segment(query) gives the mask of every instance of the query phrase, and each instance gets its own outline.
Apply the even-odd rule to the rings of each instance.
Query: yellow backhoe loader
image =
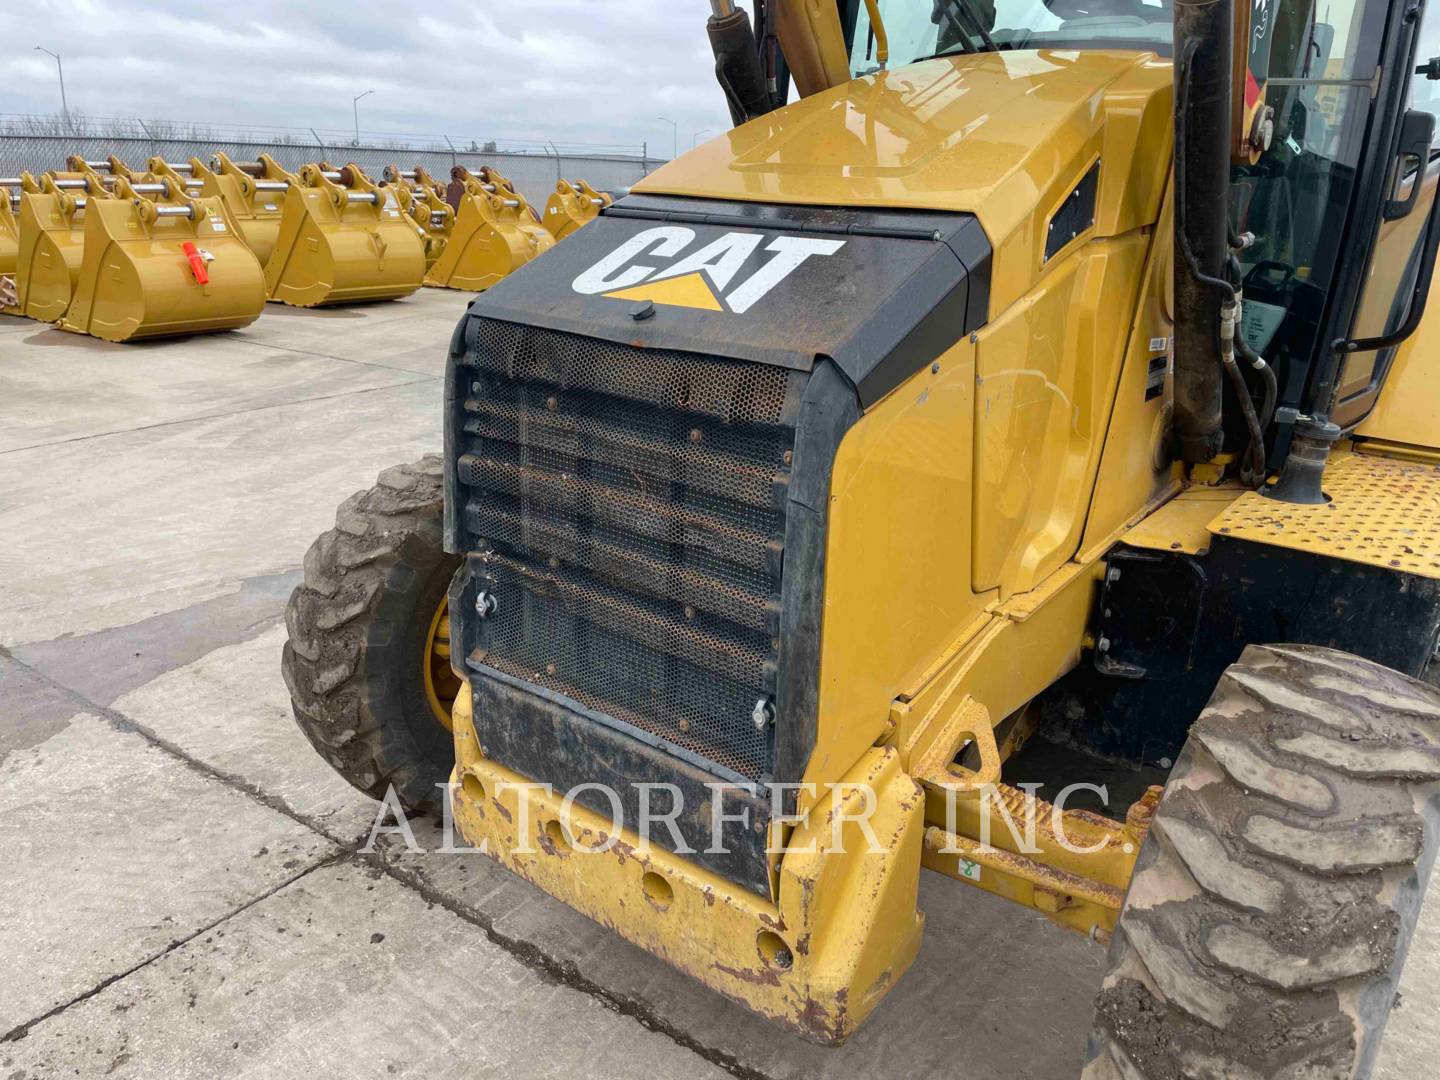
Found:
[[[527,202],[501,175],[486,166],[477,177],[462,166],[453,167],[449,196],[458,208],[445,248],[426,275],[427,286],[477,291],[486,290],[554,245],[555,241]]]
[[[608,194],[597,191],[584,180],[568,181],[562,179],[557,182],[556,189],[548,198],[543,216],[544,224],[558,242],[594,219],[604,207],[610,205],[614,201]]]
[[[1373,1064],[1440,837],[1440,316],[1424,323],[1440,230],[1427,63],[1439,16],[1413,0],[1293,0],[1250,6],[1219,0],[763,0],[749,13],[715,0],[707,29],[735,129],[654,172],[553,252],[505,277],[470,305],[449,342],[443,454],[384,472],[313,546],[288,611],[283,665],[300,728],[359,789],[429,810],[449,799],[462,837],[507,868],[730,999],[825,1044],[845,1040],[903,976],[926,932],[916,888],[923,868],[1008,899],[1110,948],[1089,1045],[1075,1048],[1076,1071],[1094,1077],[1365,1077]],[[926,945],[965,961],[961,935]]]

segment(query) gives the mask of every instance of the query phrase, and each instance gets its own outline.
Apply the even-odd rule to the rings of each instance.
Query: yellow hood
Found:
[[[637,192],[778,203],[972,212],[978,217],[994,248],[992,311],[1025,292],[1043,267],[1043,224],[1098,157],[1102,161],[1095,236],[1115,235],[1155,223],[1171,162],[1171,64],[1149,53],[1088,50],[1041,50],[971,54],[940,58],[869,76],[811,96],[735,129],[656,171],[633,189]]]

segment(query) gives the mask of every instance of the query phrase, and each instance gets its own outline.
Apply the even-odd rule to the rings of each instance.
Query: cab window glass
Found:
[[[1242,330],[1250,344],[1277,365],[1277,370],[1303,370],[1286,360],[1308,360],[1316,344],[1324,303],[1341,256],[1337,243],[1348,217],[1370,109],[1370,80],[1375,71],[1387,6],[1362,0],[1300,1],[1277,6],[1266,102],[1274,110],[1275,132],[1271,147],[1256,164],[1232,169],[1232,223],[1236,231],[1252,233],[1256,241],[1241,256],[1246,303]]]
[[[891,68],[936,55],[993,47],[1000,50],[1048,48],[1136,48],[1168,54],[1171,46],[1171,7],[1168,0],[881,0],[879,7],[889,42]],[[868,74],[877,68],[875,41],[866,5],[858,3],[850,60],[852,75]]]

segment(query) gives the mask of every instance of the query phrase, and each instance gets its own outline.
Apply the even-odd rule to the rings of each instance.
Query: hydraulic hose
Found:
[[[875,38],[877,63],[881,69],[885,69],[887,65],[889,56],[888,37],[882,16],[879,9],[878,0],[864,0],[870,20],[871,30]]]

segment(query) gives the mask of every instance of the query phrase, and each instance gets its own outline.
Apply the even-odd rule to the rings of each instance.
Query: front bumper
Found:
[[[919,787],[902,771],[894,749],[871,749],[842,786],[824,795],[806,821],[794,827],[773,878],[771,902],[666,849],[643,845],[635,831],[623,827],[611,845],[614,826],[604,817],[578,804],[563,808],[564,797],[486,759],[475,736],[468,682],[458,697],[453,716],[457,762],[452,785],[455,822],[466,841],[533,884],[734,1001],[822,1043],[839,1043],[849,1036],[915,959],[925,922],[916,905],[922,843],[924,801]],[[874,800],[868,822],[876,843],[837,810],[859,815],[868,789]]]

